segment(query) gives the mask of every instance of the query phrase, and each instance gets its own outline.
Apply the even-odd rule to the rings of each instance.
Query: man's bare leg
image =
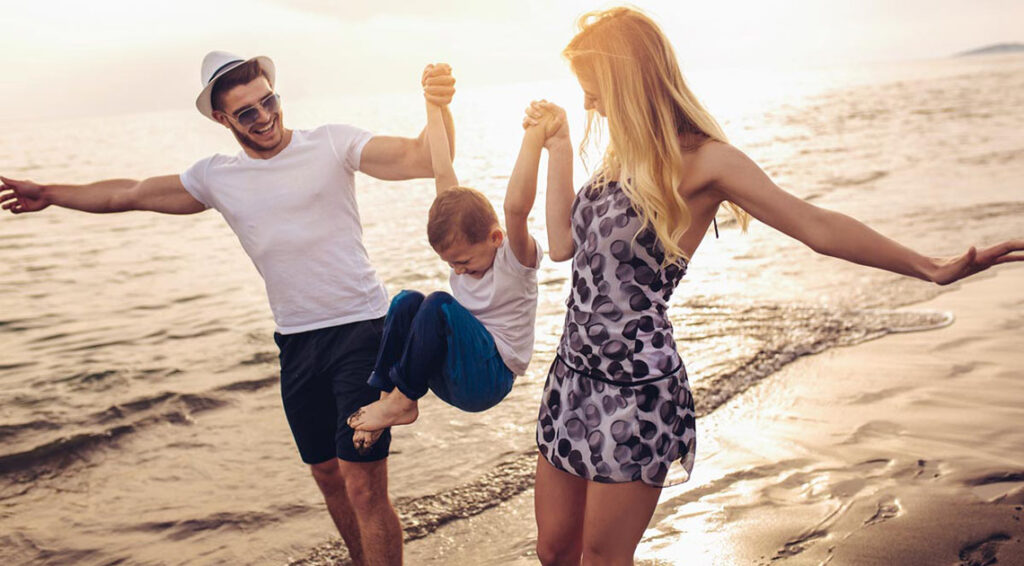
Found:
[[[354,566],[367,566],[363,553],[360,532],[356,516],[347,494],[345,482],[337,459],[333,459],[326,462],[311,465],[311,469],[314,479],[321,491],[333,521],[347,547]]]
[[[418,406],[417,401],[408,398],[397,388],[385,397],[361,408],[350,416],[347,422],[350,427],[356,430],[373,431],[381,430],[392,426],[410,424],[418,418]]]
[[[357,520],[364,563],[368,566],[400,566],[402,562],[403,544],[401,524],[388,496],[387,469],[387,459],[373,462],[349,462],[338,460],[349,502]]]

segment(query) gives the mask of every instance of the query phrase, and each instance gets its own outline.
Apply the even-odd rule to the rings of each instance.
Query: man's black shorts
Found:
[[[366,454],[359,454],[352,443],[353,431],[346,423],[347,418],[359,408],[379,399],[380,391],[366,384],[375,363],[382,335],[384,317],[378,319],[355,322],[338,326],[287,335],[275,333],[274,338],[280,350],[281,388],[285,412],[302,459],[307,464],[321,463],[336,457],[346,461],[365,462],[381,460],[388,456],[391,436],[387,429]]]

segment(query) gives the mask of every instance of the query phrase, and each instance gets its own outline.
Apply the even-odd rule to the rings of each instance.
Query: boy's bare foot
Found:
[[[380,400],[360,408],[348,418],[348,425],[355,430],[370,431],[377,431],[391,426],[409,424],[415,421],[418,416],[418,405],[416,401],[409,398],[396,389],[390,394]]]
[[[383,429],[371,431],[365,430],[353,430],[353,444],[359,454],[367,454],[371,448],[383,433]],[[391,393],[382,390],[380,393],[380,400],[386,399]]]
[[[366,454],[383,433],[383,430],[372,431],[356,430],[353,433],[353,444],[359,454]]]

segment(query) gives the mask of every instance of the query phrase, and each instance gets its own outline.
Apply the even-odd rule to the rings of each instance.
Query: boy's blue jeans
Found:
[[[479,412],[492,407],[502,400],[512,388],[515,376],[504,363],[497,350],[492,336],[480,322],[448,293],[436,292],[427,296],[415,291],[403,290],[392,300],[385,322],[382,342],[374,370],[369,380],[370,385],[385,391],[397,388],[410,399],[419,399],[430,390],[447,403],[468,412]]]

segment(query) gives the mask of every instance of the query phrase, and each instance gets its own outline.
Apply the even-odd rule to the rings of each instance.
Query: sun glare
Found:
[[[207,50],[222,49],[245,54],[266,54],[278,61],[294,92],[302,95],[326,92],[392,92],[412,88],[408,77],[429,61],[446,60],[456,68],[462,87],[565,78],[568,72],[559,55],[580,13],[612,4],[583,0],[557,2],[500,0],[488,3],[453,0],[427,4],[411,0],[388,0],[365,5],[322,0],[185,0],[159,3],[128,0],[100,0],[86,3],[70,0],[52,0],[41,2],[4,2],[1,16],[7,48],[0,53],[6,117],[47,116],[56,106],[78,115],[90,108],[108,111],[106,98],[122,90],[162,82],[152,101],[118,100],[115,106],[134,110],[172,108],[197,87],[197,63]],[[847,2],[787,0],[769,3],[735,0],[714,3],[642,0],[633,2],[656,18],[674,43],[684,70],[703,69],[798,67],[858,61],[942,56],[983,43],[1018,39],[1010,23],[1024,19],[1024,4],[1007,0],[990,3],[981,8],[951,4],[944,10],[928,10],[921,0],[910,0],[891,10],[875,0],[853,8]],[[79,94],[69,101],[66,92]]]

